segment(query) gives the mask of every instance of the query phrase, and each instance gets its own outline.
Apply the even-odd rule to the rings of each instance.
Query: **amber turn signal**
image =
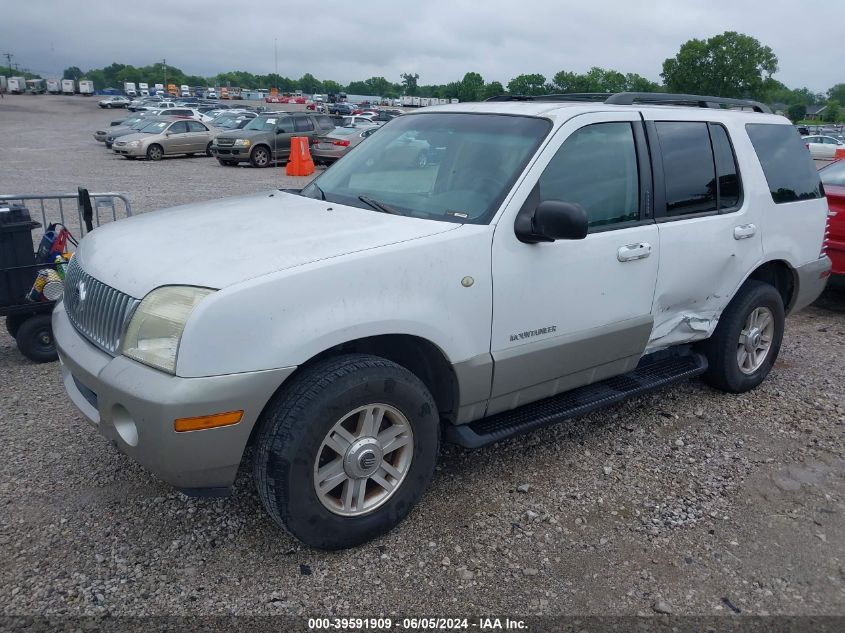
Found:
[[[243,411],[240,410],[204,416],[175,419],[174,426],[176,432],[182,432],[208,429],[237,424],[242,419]]]

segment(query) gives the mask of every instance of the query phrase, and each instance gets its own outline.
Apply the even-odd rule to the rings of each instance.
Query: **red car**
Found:
[[[828,201],[830,212],[828,223],[828,234],[826,242],[826,251],[832,262],[832,274],[845,282],[845,160],[840,160],[820,169],[819,174],[823,183]]]
[[[280,97],[277,95],[267,95],[265,98],[265,102],[270,103],[280,103]]]

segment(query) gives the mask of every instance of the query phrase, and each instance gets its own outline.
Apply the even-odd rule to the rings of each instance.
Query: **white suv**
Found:
[[[713,387],[734,393],[754,388],[769,374],[780,348],[785,314],[813,302],[825,285],[831,262],[821,251],[828,208],[818,176],[794,126],[758,104],[705,97],[621,94],[602,102],[566,101],[567,96],[446,105],[408,114],[391,121],[302,190],[272,191],[243,198],[203,202],[105,225],[84,238],[67,272],[65,296],[54,311],[53,324],[66,389],[76,405],[104,436],[151,471],[188,494],[226,494],[249,443],[256,445],[252,467],[262,502],[273,519],[309,545],[334,549],[359,544],[393,528],[419,500],[434,472],[441,436],[472,448],[564,419],[698,373]],[[147,244],[150,258],[125,258],[139,244]]]

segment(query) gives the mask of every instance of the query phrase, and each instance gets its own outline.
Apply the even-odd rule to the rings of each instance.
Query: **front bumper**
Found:
[[[128,156],[142,157],[146,155],[146,147],[142,145],[137,147],[121,146],[116,143],[111,146],[114,152],[121,155]]]
[[[830,276],[831,266],[830,257],[824,256],[819,259],[795,268],[796,278],[796,289],[794,299],[789,309],[791,313],[809,305],[819,297],[824,290]]]
[[[181,378],[153,369],[122,356],[112,357],[97,348],[78,333],[68,319],[63,302],[59,302],[53,313],[53,331],[59,355],[64,386],[71,400],[93,426],[121,450],[158,477],[183,491],[195,493],[210,489],[226,489],[232,485],[250,434],[265,404],[276,390],[295,371],[294,367],[263,371],[197,378]],[[243,409],[243,419],[235,425],[205,430],[177,433],[174,429],[174,419],[206,415]]]
[[[225,160],[241,162],[246,162],[250,160],[250,153],[253,146],[245,147],[238,147],[232,146],[220,147],[214,143],[211,148],[211,151],[214,156],[221,160]]]

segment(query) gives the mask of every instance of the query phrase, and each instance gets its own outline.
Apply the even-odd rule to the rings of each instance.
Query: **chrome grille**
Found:
[[[234,145],[235,138],[218,137],[216,140],[217,145],[223,147],[230,147]]]
[[[65,280],[64,304],[69,319],[76,329],[90,341],[109,354],[116,355],[120,346],[120,340],[126,325],[137,307],[140,301],[113,288],[97,280],[83,270],[75,257],[70,260]]]

